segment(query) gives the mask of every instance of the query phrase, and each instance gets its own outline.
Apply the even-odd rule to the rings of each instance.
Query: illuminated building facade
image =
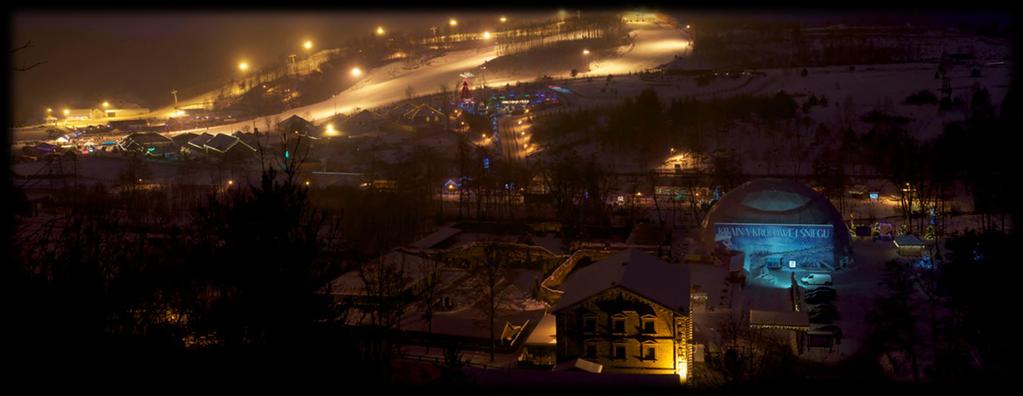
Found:
[[[557,367],[587,367],[587,370],[605,373],[678,375],[683,382],[687,379],[692,362],[691,344],[692,330],[688,271],[683,264],[670,264],[642,251],[629,249],[578,270],[569,276],[564,285],[564,293],[552,310],[556,317],[557,335]]]
[[[830,271],[838,268],[846,261],[841,258],[849,255],[849,232],[839,213],[827,198],[798,182],[780,179],[758,179],[743,184],[724,195],[710,211],[704,221],[703,240],[709,245],[743,252],[745,256],[744,268],[748,273],[757,274],[770,270],[795,271]]]

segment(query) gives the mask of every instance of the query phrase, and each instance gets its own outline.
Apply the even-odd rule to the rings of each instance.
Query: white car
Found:
[[[832,285],[832,279],[830,274],[812,273],[801,278],[800,277],[801,282],[807,285]]]

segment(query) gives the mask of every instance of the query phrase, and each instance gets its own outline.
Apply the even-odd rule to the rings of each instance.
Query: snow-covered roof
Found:
[[[436,245],[461,232],[461,230],[453,227],[442,227],[435,232],[411,244],[411,247],[418,249],[428,249]]]
[[[426,114],[433,114],[439,116],[444,116],[444,113],[431,106],[427,104],[420,104],[414,106],[403,114],[403,117],[409,120],[416,120],[416,119],[421,111],[426,111]]]
[[[173,137],[172,139],[174,143],[180,146],[184,146],[190,141],[199,135],[190,132],[186,132]]]
[[[658,304],[672,310],[688,313],[690,290],[688,268],[683,264],[670,264],[640,250],[628,249],[572,273],[564,284],[564,294],[551,311],[558,311],[582,301],[608,289],[619,287],[649,299]]]
[[[525,345],[552,345],[556,344],[556,316],[550,314],[546,314],[535,327],[526,340]]]
[[[129,135],[125,137],[125,140],[142,145],[146,144],[161,143],[167,143],[171,142],[171,139],[167,137],[157,133],[147,132],[137,132]]]
[[[444,268],[444,264],[439,262],[403,251],[395,250],[385,254],[372,262],[365,264],[364,268],[371,273],[374,266],[385,265],[390,265],[401,271],[405,279],[404,285],[409,286],[425,278],[433,271],[439,271]],[[321,291],[328,294],[339,295],[366,295],[366,285],[362,276],[358,270],[352,270],[329,282]]]
[[[208,141],[205,145],[210,149],[212,149],[222,153],[226,152],[239,142],[238,138],[230,135],[224,134],[218,134]]]
[[[213,139],[214,135],[205,132],[188,141],[188,144],[192,145],[199,148],[204,148],[204,145],[212,139]]]
[[[809,328],[809,319],[806,312],[776,311],[755,310],[751,309],[749,322],[751,326],[762,327],[785,328]]]
[[[302,132],[315,128],[314,124],[303,118],[297,115],[293,115],[280,122],[277,126],[277,130],[283,130],[287,132],[299,131]]]

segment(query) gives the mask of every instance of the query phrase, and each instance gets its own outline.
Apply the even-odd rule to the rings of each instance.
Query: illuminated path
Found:
[[[411,86],[418,93],[438,92],[440,84],[447,84],[451,90],[460,79],[459,73],[476,70],[485,62],[497,57],[496,47],[492,45],[475,49],[454,51],[433,59],[415,69],[405,70],[400,60],[369,71],[358,83],[329,99],[276,114],[223,125],[168,132],[171,136],[187,132],[232,133],[245,127],[266,129],[267,122],[281,121],[295,115],[314,122],[320,122],[339,113],[350,113],[357,109],[373,108],[404,100],[406,89]],[[632,45],[619,48],[617,57],[598,61],[591,65],[590,74],[618,74],[646,70],[673,60],[675,55],[681,55],[689,52],[688,41],[681,30],[669,24],[637,23],[628,25],[634,29],[630,33],[634,40]],[[487,73],[487,86],[497,86],[535,79],[535,75],[500,75]],[[34,138],[17,131],[15,141]],[[35,135],[34,139],[46,138]]]
[[[454,83],[460,80],[459,74],[466,71],[475,70],[485,62],[498,57],[494,45],[479,49],[455,51],[434,59],[428,64],[412,70],[404,70],[398,61],[370,71],[359,83],[330,99],[317,103],[289,110],[279,114],[220,126],[173,132],[177,133],[202,131],[231,133],[247,126],[265,128],[268,119],[272,123],[274,119],[283,120],[294,115],[316,122],[340,113],[349,113],[358,108],[362,109],[378,107],[405,99],[406,88],[410,86],[417,92],[437,92],[440,84],[447,84],[452,87]],[[681,31],[671,26],[660,24],[641,24],[633,32],[635,43],[627,49],[620,49],[621,56],[602,61],[590,73],[625,73],[649,69],[673,60],[675,55],[688,51],[688,41],[684,39]],[[487,75],[488,86],[499,86],[520,81],[532,80],[535,76],[531,75]]]

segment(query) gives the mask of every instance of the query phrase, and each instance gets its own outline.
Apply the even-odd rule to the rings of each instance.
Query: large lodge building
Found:
[[[580,369],[593,372],[632,374],[674,374],[685,380],[692,362],[692,326],[688,272],[683,264],[670,264],[639,250],[629,249],[578,270],[569,277],[564,285],[564,294],[552,309],[557,321],[557,365],[556,369]]]

